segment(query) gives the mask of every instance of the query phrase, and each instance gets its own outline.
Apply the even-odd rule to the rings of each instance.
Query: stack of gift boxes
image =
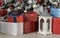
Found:
[[[13,35],[15,36],[20,34],[29,34],[29,33],[37,32],[41,34],[47,35],[46,34],[60,34],[60,18],[59,18],[60,17],[60,8],[58,8],[50,4],[47,5],[47,3],[49,1],[45,0],[45,1],[42,1],[42,0],[27,0],[26,2],[25,0],[18,0],[19,1],[15,0],[15,2],[10,2],[13,1],[11,0],[9,3],[8,2],[6,2],[8,0],[4,1],[5,3],[2,2],[2,0],[1,1],[0,3],[1,5],[0,6],[1,8],[0,8],[0,16],[1,18],[0,18],[0,26],[1,26],[0,31],[2,33]],[[33,2],[33,1],[35,1]],[[2,3],[4,3],[2,4]],[[14,6],[16,6],[14,7]],[[17,1],[17,2],[16,2]],[[51,1],[50,1],[51,2]],[[8,4],[7,4],[8,3]],[[6,7],[6,8],[5,8]]]

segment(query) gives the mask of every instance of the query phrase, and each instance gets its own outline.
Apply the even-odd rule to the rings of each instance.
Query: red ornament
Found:
[[[22,0],[18,0],[18,2],[22,2]]]
[[[24,22],[23,15],[18,16],[16,18],[18,23],[23,22]]]
[[[41,3],[43,1],[41,0],[37,0],[38,3]]]
[[[48,13],[50,14],[50,10],[51,9],[47,8]]]
[[[0,6],[4,5],[3,4],[2,0],[1,2],[0,0]]]
[[[13,22],[13,17],[8,17],[7,20],[9,22]]]

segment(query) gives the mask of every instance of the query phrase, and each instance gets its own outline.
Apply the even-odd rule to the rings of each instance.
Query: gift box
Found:
[[[17,20],[15,15],[14,17],[13,15],[13,22],[17,23],[16,22],[18,21],[15,20]]]
[[[29,21],[29,16],[31,16],[27,13],[25,13],[24,16],[24,21]]]
[[[24,22],[20,22],[19,24],[18,22],[18,34],[23,34],[24,32],[24,28],[23,30],[24,24]]]
[[[32,27],[32,32],[34,32],[38,31],[38,23],[34,21],[31,21]]]
[[[35,14],[30,14],[29,20],[32,21],[37,21],[37,17],[39,17]]]
[[[8,17],[7,20],[9,22],[13,22],[13,17]]]
[[[17,16],[16,19],[18,23],[21,22],[25,21],[24,20],[23,15],[19,15],[21,16]]]
[[[16,24],[17,21],[16,16],[11,16],[7,18],[7,21],[10,22],[15,22]]]
[[[13,22],[17,23],[24,22],[23,15],[19,15],[21,16],[11,16],[7,18],[8,22]]]
[[[20,34],[23,34],[23,22],[17,23],[5,22],[0,22],[0,27],[1,25],[0,32],[2,33],[10,35],[16,36]]]
[[[32,27],[31,22],[25,22],[24,25],[24,32],[25,34],[33,32],[32,31]]]
[[[24,21],[37,21],[38,16],[36,12],[31,12],[29,13],[25,13],[24,16]]]
[[[52,30],[53,34],[60,34],[60,18],[53,18],[52,21]]]
[[[0,22],[1,24],[1,33],[5,33],[6,34],[15,36],[18,35],[18,23],[14,23],[4,22]]]
[[[35,32],[38,30],[38,26],[36,22],[31,21],[28,21],[24,22],[24,33],[26,34],[30,33]]]

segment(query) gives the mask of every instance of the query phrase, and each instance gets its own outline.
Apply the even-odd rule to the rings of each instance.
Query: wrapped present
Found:
[[[18,34],[23,34],[24,30],[24,22],[20,22],[19,24],[18,22]]]
[[[14,23],[6,22],[0,22],[1,24],[1,33],[4,33],[10,35],[17,36],[18,34],[18,23]]]
[[[60,34],[60,18],[53,18],[52,21],[52,26],[53,24],[52,30],[53,34]]]
[[[24,16],[24,21],[29,21],[29,16],[31,16],[27,13],[25,13]]]
[[[13,17],[8,17],[7,20],[9,22],[13,22]]]
[[[38,16],[36,12],[32,12],[24,14],[24,21],[37,21]],[[26,18],[26,19],[25,20],[25,18]]]
[[[30,33],[35,32],[38,30],[38,26],[36,22],[30,21],[26,21],[28,22],[24,22],[24,33],[26,34]]]
[[[17,16],[16,19],[18,23],[21,22],[23,22],[24,21],[23,16],[24,15],[19,15],[21,16]]]
[[[31,21],[32,27],[32,32],[34,32],[38,31],[38,24],[37,26],[38,23],[34,21]]]
[[[16,36],[20,34],[23,34],[23,22],[17,23],[5,22],[0,22],[0,28],[1,26],[0,31],[0,32],[6,34]]]
[[[24,25],[24,32],[25,34],[33,32],[32,31],[32,27],[31,22],[25,22]]]
[[[13,22],[17,23],[15,22],[18,22],[16,20],[16,16],[13,16]]]
[[[37,17],[39,17],[35,14],[30,14],[29,20],[32,21],[37,21]]]

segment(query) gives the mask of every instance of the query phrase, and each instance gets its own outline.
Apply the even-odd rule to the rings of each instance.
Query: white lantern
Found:
[[[38,29],[39,29],[38,33],[41,34],[45,35],[50,34],[52,34],[52,17],[50,16],[39,16],[39,25]]]

